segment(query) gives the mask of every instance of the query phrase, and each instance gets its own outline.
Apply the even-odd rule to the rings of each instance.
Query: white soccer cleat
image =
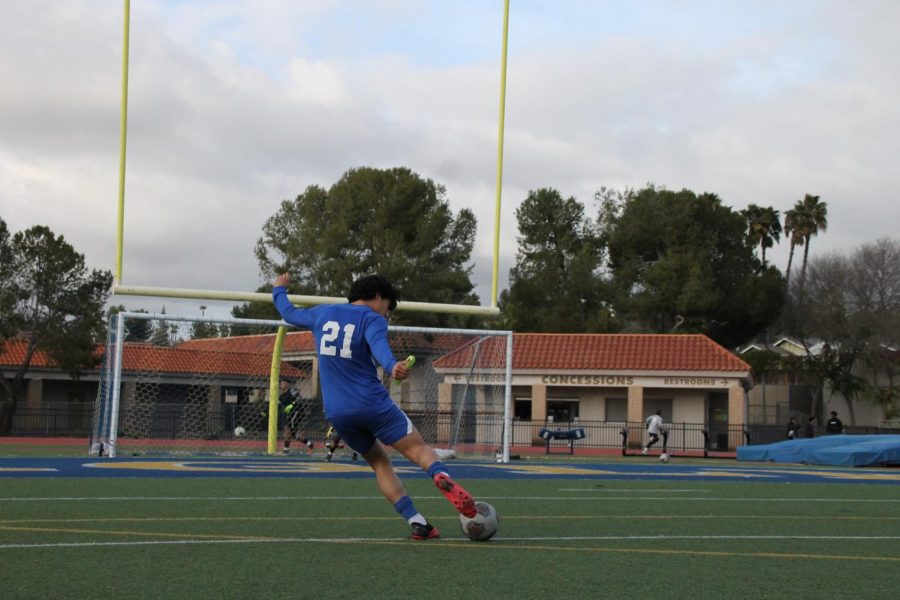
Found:
[[[641,452],[643,456],[648,454],[648,449],[647,447],[643,447]]]
[[[457,452],[453,449],[434,448],[435,452],[440,459],[453,459],[457,458]]]

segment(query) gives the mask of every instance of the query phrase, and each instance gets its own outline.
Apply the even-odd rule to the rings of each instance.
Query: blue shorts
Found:
[[[405,413],[392,403],[389,408],[382,411],[329,417],[329,420],[341,438],[348,446],[359,454],[364,455],[370,451],[377,440],[387,445],[392,445],[413,431],[412,423]]]

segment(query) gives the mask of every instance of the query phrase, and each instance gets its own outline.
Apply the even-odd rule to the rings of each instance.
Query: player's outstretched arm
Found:
[[[272,292],[274,304],[279,313],[286,322],[296,325],[309,327],[312,325],[311,321],[308,317],[307,310],[298,308],[292,305],[287,296],[287,286],[290,282],[290,276],[287,272],[278,276],[275,280]]]

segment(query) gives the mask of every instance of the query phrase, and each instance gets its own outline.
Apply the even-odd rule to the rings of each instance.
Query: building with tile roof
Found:
[[[151,382],[155,387],[157,403],[176,406],[201,403],[211,411],[219,410],[225,405],[265,400],[261,391],[268,386],[271,367],[271,352],[248,351],[242,347],[165,347],[129,342],[123,347],[121,408],[126,409],[138,398],[137,390]],[[50,356],[39,349],[33,353],[27,373],[24,401],[16,409],[69,409],[76,421],[81,418],[78,413],[92,411],[99,387],[104,347],[97,346],[98,368],[86,370],[77,381],[58,367]],[[6,340],[0,348],[0,369],[5,377],[12,379],[28,353],[28,341],[23,339]],[[308,373],[287,362],[281,364],[281,376],[303,381],[308,379]],[[202,390],[198,390],[198,382],[202,383]],[[5,393],[0,387],[0,399]]]
[[[513,383],[514,411],[516,419],[555,423],[567,427],[578,421],[642,422],[659,409],[666,423],[695,423],[724,431],[746,424],[745,391],[751,371],[748,364],[704,335],[694,334],[539,334],[515,333],[513,343]],[[489,363],[493,352],[482,352],[476,357],[471,347],[463,347],[434,361],[434,369],[444,376],[445,385],[462,384],[470,371],[477,382],[480,371],[499,367]],[[736,445],[739,440],[728,440],[728,446]],[[637,427],[632,435],[641,435]],[[503,343],[498,339],[488,343]]]
[[[518,333],[513,335],[512,388],[516,419],[538,422],[571,423],[582,421],[640,422],[660,409],[665,422],[698,423],[712,428],[746,424],[745,391],[751,368],[741,359],[701,334],[540,334]],[[143,365],[149,365],[175,383],[183,372],[206,371],[219,388],[226,389],[230,382],[254,375],[267,378],[275,334],[187,340],[172,348],[126,343],[123,377],[125,383]],[[459,338],[437,334],[421,337],[421,347],[438,348],[431,365],[440,378],[441,398],[452,398],[453,386],[463,385],[471,373],[470,384],[496,385],[496,373],[503,365],[491,364],[501,352],[481,351],[476,354],[471,344],[459,346]],[[39,353],[33,358],[28,404],[36,406],[75,400],[74,392],[86,403],[94,399],[99,371],[88,372],[81,382],[74,382],[52,365],[49,358]],[[317,395],[313,336],[308,332],[291,332],[284,337],[282,373],[299,378],[308,373],[302,384],[305,395]],[[22,346],[17,342],[8,342],[0,358],[0,368],[7,370],[21,360]],[[209,395],[209,403],[225,403],[225,392]],[[500,338],[486,340],[485,345],[506,343]]]

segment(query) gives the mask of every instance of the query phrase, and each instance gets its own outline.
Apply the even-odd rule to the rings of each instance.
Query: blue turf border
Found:
[[[761,482],[778,483],[840,483],[900,485],[900,469],[830,469],[775,465],[748,466],[718,463],[699,465],[628,463],[589,463],[516,461],[507,465],[484,462],[455,461],[449,465],[455,477],[462,479],[636,480]],[[330,478],[344,479],[372,478],[364,463],[343,462],[327,463],[320,458],[297,457],[173,458],[104,458],[82,457],[34,458],[0,458],[0,479],[35,478]],[[403,460],[394,462],[403,477],[427,477],[417,467]]]

